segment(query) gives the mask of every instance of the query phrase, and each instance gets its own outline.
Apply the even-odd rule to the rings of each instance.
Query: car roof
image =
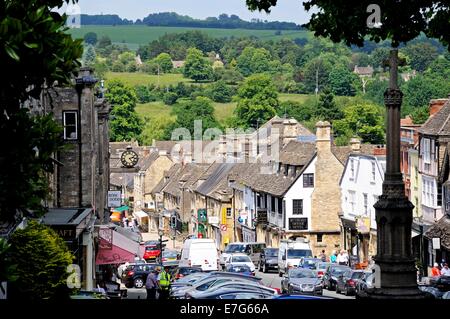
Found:
[[[237,256],[243,256],[248,257],[248,255],[243,253],[235,253],[231,254],[232,257]]]

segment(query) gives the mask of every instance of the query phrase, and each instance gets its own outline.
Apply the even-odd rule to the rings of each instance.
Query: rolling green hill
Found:
[[[130,49],[135,50],[141,45],[147,44],[152,41],[157,39],[165,34],[174,33],[180,33],[193,30],[198,30],[204,32],[210,36],[219,38],[226,37],[235,37],[256,36],[263,39],[272,40],[287,38],[293,39],[298,38],[308,38],[313,35],[307,31],[281,31],[280,35],[274,34],[278,31],[272,30],[259,30],[237,29],[224,29],[202,28],[167,27],[154,27],[134,25],[130,26],[83,26],[78,29],[72,29],[68,31],[74,38],[83,38],[86,33],[91,32],[96,32],[99,38],[104,35],[109,36],[114,44],[126,44]]]

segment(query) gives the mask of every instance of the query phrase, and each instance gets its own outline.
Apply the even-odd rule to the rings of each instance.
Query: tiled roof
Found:
[[[110,176],[110,184],[119,187],[125,186],[129,189],[133,189],[134,187],[134,177],[135,173],[111,173]]]
[[[349,155],[353,153],[364,154],[369,155],[373,155],[374,149],[378,148],[380,146],[369,144],[361,144],[361,148],[359,152],[355,152],[352,148],[351,146],[332,146],[331,150],[338,160],[344,165]]]
[[[315,143],[309,143],[294,141],[290,141],[280,152],[280,162],[284,164],[294,165],[299,166],[303,166],[307,164],[315,153]]]
[[[153,189],[151,192],[153,194],[161,193],[164,188],[169,182],[172,176],[173,176],[178,173],[179,170],[181,169],[182,165],[177,163],[178,164],[174,164],[169,170],[164,172],[164,176],[163,177],[159,182]],[[166,182],[165,177],[166,176],[170,177],[169,178]]]
[[[440,136],[445,136],[450,135],[450,100],[447,101],[442,107],[439,112],[436,113],[430,117],[428,119],[422,126],[418,131],[422,134]]]
[[[369,66],[367,67],[361,67],[355,66],[354,73],[358,74],[359,75],[372,75],[374,71],[373,67]]]
[[[433,225],[426,231],[424,235],[429,239],[434,238],[440,238],[441,244],[442,246],[448,250],[450,250],[450,218],[446,215],[440,219],[440,220]]]

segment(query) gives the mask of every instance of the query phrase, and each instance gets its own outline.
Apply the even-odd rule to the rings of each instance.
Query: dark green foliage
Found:
[[[357,75],[356,75],[350,71],[345,67],[340,64],[332,69],[329,75],[328,81],[329,87],[333,94],[340,96],[351,96],[355,95],[355,89],[353,85],[358,79]]]
[[[424,106],[426,107],[421,107],[417,108],[411,113],[411,117],[413,121],[414,124],[421,124],[425,123],[428,119],[430,115],[430,112],[428,106]]]
[[[374,79],[374,80],[369,81],[366,86],[366,93],[364,97],[379,105],[384,105],[384,93],[388,87],[388,82],[389,81],[385,80]]]
[[[95,64],[96,57],[96,53],[94,47],[91,45],[89,45],[85,47],[85,48],[83,56],[83,65],[86,66],[93,66],[94,62]]]
[[[101,48],[105,48],[111,45],[112,45],[112,43],[111,39],[107,36],[102,36],[98,42],[98,47]]]
[[[117,79],[107,83],[107,90],[106,97],[113,107],[111,114],[112,118],[110,122],[110,141],[126,141],[137,140],[139,141],[142,130],[142,122],[135,110],[137,99],[136,94],[132,88],[125,85]]]
[[[401,50],[409,57],[410,63],[411,68],[420,72],[424,71],[429,67],[432,62],[438,58],[438,51],[436,47],[428,43],[417,43],[413,44],[410,44]]]
[[[243,85],[239,88],[237,96],[238,98],[238,104],[235,113],[241,122],[241,126],[246,127],[251,127],[255,128],[259,125],[264,123],[277,114],[279,104],[278,99],[278,94],[276,88],[271,79],[268,75],[257,74],[247,78]]]
[[[17,279],[11,285],[11,298],[21,300],[64,299],[69,299],[71,292],[67,284],[67,279],[69,275],[67,268],[72,262],[74,258],[63,239],[52,229],[35,221],[30,221],[28,225],[25,229],[15,231],[9,242],[11,246],[8,252],[8,256],[11,263],[17,265],[14,272]]]
[[[224,81],[220,80],[212,84],[207,88],[206,92],[207,96],[215,102],[222,103],[226,103],[231,102],[233,93],[233,91]]]
[[[88,45],[96,46],[98,40],[97,38],[97,34],[93,32],[88,32],[90,33],[86,33],[84,37],[84,42]]]
[[[282,101],[278,109],[278,116],[282,117],[291,118],[295,118],[298,122],[310,121],[314,114],[314,105],[310,103],[301,103],[294,101]]]
[[[314,116],[319,119],[329,121],[331,124],[334,120],[341,119],[343,116],[342,110],[337,106],[334,100],[334,95],[329,89],[325,89],[319,96],[319,100],[316,108],[314,112]]]
[[[188,51],[183,72],[184,76],[188,78],[192,79],[197,82],[200,81],[208,81],[212,79],[213,74],[213,70],[211,65],[209,61],[205,58],[200,50],[191,47]]]
[[[418,75],[402,85],[401,88],[404,94],[403,104],[407,107],[413,109],[426,106],[429,104],[430,99],[437,98],[446,98],[450,90],[450,83],[439,78],[431,78],[420,75]]]
[[[163,97],[163,102],[167,105],[171,105],[175,104],[177,100],[180,97],[174,92],[166,92]]]

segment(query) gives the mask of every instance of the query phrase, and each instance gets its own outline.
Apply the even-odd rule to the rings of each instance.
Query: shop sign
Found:
[[[308,228],[308,218],[289,218],[289,230],[307,230]]]
[[[51,225],[51,228],[55,230],[59,236],[65,240],[73,240],[77,238],[76,226],[74,225]]]
[[[108,207],[114,208],[116,207],[120,207],[122,202],[122,197],[121,199],[122,192],[120,191],[108,191]]]
[[[440,238],[432,238],[432,245],[434,250],[438,250],[442,249],[440,247]]]

